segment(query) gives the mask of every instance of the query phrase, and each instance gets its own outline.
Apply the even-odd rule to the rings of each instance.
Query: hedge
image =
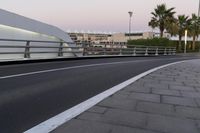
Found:
[[[184,50],[184,42],[182,39],[182,44],[180,50],[179,49],[179,42],[177,41],[173,41],[166,38],[155,38],[151,39],[146,39],[130,40],[128,42],[128,46],[129,48],[133,47],[130,45],[136,45],[151,46],[158,46],[171,47],[175,47],[177,48],[177,52],[183,52]],[[200,48],[200,42],[196,42],[195,50],[193,51],[192,48],[192,41],[188,41],[187,50],[187,51],[191,52],[199,52]]]

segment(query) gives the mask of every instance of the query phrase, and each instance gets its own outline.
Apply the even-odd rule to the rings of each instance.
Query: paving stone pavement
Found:
[[[109,97],[85,112],[73,119],[54,130],[52,133],[200,133],[200,60],[192,60],[186,62],[170,66],[159,70],[152,73],[133,83],[120,91]]]

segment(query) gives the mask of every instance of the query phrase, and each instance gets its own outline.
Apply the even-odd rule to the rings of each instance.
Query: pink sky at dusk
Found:
[[[150,11],[151,13],[157,4],[166,3],[168,8],[172,7],[176,8],[177,15],[182,14],[190,15],[193,13],[197,13],[198,9],[199,0],[1,0],[0,8],[34,19],[50,24],[54,25],[66,31],[70,30],[72,31],[76,30],[81,31],[81,30],[88,31],[88,30],[93,31],[120,32],[124,32],[128,31],[128,24],[129,18],[128,11],[132,11],[134,12],[132,20],[132,31],[146,31],[152,29],[148,26],[148,22],[151,17]]]

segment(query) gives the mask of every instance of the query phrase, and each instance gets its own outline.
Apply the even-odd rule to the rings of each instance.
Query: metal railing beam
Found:
[[[171,47],[151,46],[141,46],[133,45],[129,48],[125,48],[120,45],[120,47],[116,48],[111,47],[113,48],[104,47],[106,48],[98,47],[88,47],[88,45],[84,45],[84,47],[79,47],[73,46],[75,47],[70,46],[66,46],[63,44],[74,44],[73,42],[53,41],[47,41],[27,40],[7,39],[0,39],[0,42],[6,43],[10,43],[7,45],[1,43],[0,48],[0,55],[15,54],[23,54],[25,59],[26,58],[31,58],[31,54],[48,54],[53,53],[57,54],[58,58],[64,56],[64,53],[77,53],[81,54],[82,52],[82,56],[93,55],[131,55],[129,56],[144,55],[146,56],[151,55],[156,55],[154,56],[161,55],[175,55],[176,53],[176,49],[175,47]],[[55,46],[47,46],[52,43],[57,45]],[[14,45],[11,45],[10,41],[14,43]],[[4,52],[4,49],[6,49],[6,52]],[[20,44],[18,43],[21,42]]]

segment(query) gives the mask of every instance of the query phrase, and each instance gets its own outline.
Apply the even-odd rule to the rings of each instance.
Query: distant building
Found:
[[[166,38],[170,39],[171,38],[171,34],[166,32],[164,32],[163,35],[164,38]],[[154,32],[154,37],[160,37],[160,33],[158,32]]]
[[[98,44],[102,42],[103,42],[107,43],[109,40],[109,38],[113,35],[109,34],[95,33],[68,33],[72,40],[79,46],[85,45]]]
[[[144,39],[149,39],[153,38],[155,33],[153,32],[139,32],[135,33],[130,33],[132,34],[124,33],[116,33],[112,34],[94,33],[68,33],[71,38],[78,46],[87,45],[97,47],[122,47],[126,46],[127,42],[130,38],[131,40]]]

